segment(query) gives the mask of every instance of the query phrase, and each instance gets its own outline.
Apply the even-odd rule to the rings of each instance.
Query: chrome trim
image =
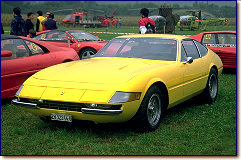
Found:
[[[83,108],[81,108],[82,113],[87,114],[108,114],[106,115],[111,114],[119,114],[123,112],[123,110],[111,110],[97,109]]]
[[[37,109],[38,109],[40,108],[36,105],[38,104],[31,103],[21,102],[16,99],[13,99],[12,102],[12,104],[19,105],[32,108]]]

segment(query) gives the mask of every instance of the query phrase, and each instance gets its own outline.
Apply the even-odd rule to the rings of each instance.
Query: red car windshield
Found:
[[[176,61],[177,59],[177,40],[172,39],[152,38],[117,38],[112,40],[98,52],[97,51],[96,57],[120,57],[135,58],[148,59],[157,60]]]
[[[99,41],[101,40],[97,37],[91,34],[86,32],[76,31],[69,31],[69,32],[76,40],[80,42],[83,41]]]

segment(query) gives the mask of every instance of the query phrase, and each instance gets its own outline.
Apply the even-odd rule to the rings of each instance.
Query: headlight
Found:
[[[138,100],[140,99],[141,93],[139,92],[121,92],[117,91],[112,97],[109,102],[110,103],[120,103],[133,101]]]
[[[109,105],[101,104],[95,104],[85,103],[85,105],[87,108],[96,109],[118,109],[122,106],[120,105],[111,105],[107,104]]]
[[[21,85],[19,89],[18,90],[15,95],[18,96],[19,96],[19,95],[21,91],[24,86],[25,85]]]

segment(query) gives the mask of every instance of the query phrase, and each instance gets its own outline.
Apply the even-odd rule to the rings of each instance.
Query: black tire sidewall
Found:
[[[217,71],[213,68],[211,68],[208,79],[206,86],[206,87],[203,94],[204,94],[205,100],[206,98],[207,103],[209,103],[209,104],[215,101],[217,97],[218,91],[218,78]],[[209,88],[209,84],[210,78],[213,74],[216,78],[217,80],[217,90],[216,95],[213,99],[213,97],[211,97],[210,89]]]
[[[147,131],[152,131],[156,130],[159,126],[162,118],[164,114],[164,99],[162,93],[161,95],[161,90],[157,86],[154,86],[150,87],[146,93],[146,94],[143,99],[141,104],[135,116],[134,117],[135,122],[139,128],[139,129]],[[147,115],[148,109],[148,103],[152,95],[155,94],[156,92],[159,96],[161,105],[161,113],[159,121],[153,126],[149,123]]]

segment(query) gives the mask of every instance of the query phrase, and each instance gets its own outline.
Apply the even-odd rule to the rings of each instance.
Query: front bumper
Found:
[[[84,114],[107,114],[105,115],[119,114],[123,112],[123,110],[121,109],[117,110],[113,110],[99,109],[85,108],[81,108],[81,112]],[[29,107],[35,109],[40,109],[36,103],[33,103],[21,102],[16,99],[13,99],[12,102],[13,104],[23,106],[25,107]]]
[[[17,99],[13,99],[12,102],[13,104],[21,106],[24,110],[40,117],[50,117],[52,113],[56,113],[63,114],[71,115],[73,119],[78,120],[83,120],[92,121],[96,123],[120,123],[125,122],[131,119],[136,113],[139,107],[140,103],[140,101],[127,102],[128,103],[119,104],[119,107],[108,109],[96,109],[89,108],[82,106],[83,107],[75,106],[70,106],[73,104],[66,102],[61,102],[66,104],[64,107],[60,108],[49,107],[49,108],[41,106],[41,104],[38,105],[38,101],[37,103],[33,102],[24,102],[24,100],[20,99],[20,101]],[[65,110],[64,108],[66,107],[66,106],[71,108]],[[75,103],[78,104],[80,103]]]

